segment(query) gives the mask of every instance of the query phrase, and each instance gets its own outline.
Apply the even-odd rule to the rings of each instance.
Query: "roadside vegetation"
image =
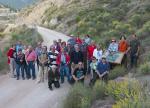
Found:
[[[20,41],[26,45],[32,45],[33,47],[36,46],[36,45],[38,41],[42,41],[42,38],[38,32],[34,29],[28,28],[28,27],[24,25],[25,26],[20,26],[16,28],[12,29],[11,33],[11,37],[10,44],[4,48],[2,54],[0,54],[0,72],[3,73],[3,70],[6,69],[7,69],[8,71],[9,67],[7,63],[7,57],[6,55],[8,50],[11,45],[17,43],[15,42]]]
[[[79,84],[80,83],[74,85],[71,89],[64,103],[64,107],[62,108],[91,108],[94,102],[98,101],[104,101],[104,102],[99,105],[99,107],[93,107],[96,108],[103,107],[105,108],[107,105],[107,108],[149,108],[150,104],[149,101],[150,99],[149,90],[146,85],[145,85],[134,79],[126,79],[128,80],[119,81],[115,81],[111,80],[107,83],[101,81],[97,81],[93,88],[89,88],[84,86],[85,85]],[[114,99],[112,100],[108,100],[105,102],[104,100],[108,97]]]

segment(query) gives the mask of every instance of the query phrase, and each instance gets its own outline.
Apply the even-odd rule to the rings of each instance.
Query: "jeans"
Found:
[[[132,69],[134,65],[136,67],[137,67],[137,63],[138,57],[136,54],[130,54],[130,65]]]
[[[9,63],[10,69],[11,78],[12,76],[13,78],[16,74],[16,63],[13,57],[12,59],[11,57],[10,61],[10,65]]]
[[[31,78],[31,74],[30,70],[32,70],[32,78],[35,79],[36,78],[35,71],[35,65],[33,61],[29,61],[28,64],[27,69],[28,71],[27,78]]]
[[[64,76],[66,75],[69,82],[70,80],[69,67],[66,65],[61,65],[60,68],[60,70],[61,82],[64,82]]]
[[[46,66],[40,66],[39,64],[39,71],[37,77],[37,81],[40,82],[44,82],[45,79],[46,81],[48,74],[47,75],[48,70],[48,67]]]
[[[16,64],[16,68],[17,78],[21,77],[20,76],[20,71],[21,69],[22,78],[24,78],[24,65],[18,64]]]

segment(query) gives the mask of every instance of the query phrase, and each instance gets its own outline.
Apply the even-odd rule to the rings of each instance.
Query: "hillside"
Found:
[[[75,34],[79,33],[80,35],[87,34],[87,33],[95,37],[96,41],[99,37],[103,37],[103,41],[102,39],[101,42],[104,42],[108,40],[108,37],[112,37],[113,36],[118,37],[122,34],[129,35],[134,32],[141,36],[149,34],[150,22],[149,23],[150,15],[150,5],[149,0],[62,0],[61,2],[53,0],[45,0],[40,3],[40,4],[35,6],[28,10],[28,14],[24,17],[26,21],[26,18],[28,22],[30,18],[30,23],[37,21],[38,23],[51,29],[56,29],[54,30],[60,31],[67,34]],[[45,7],[41,6],[43,3],[43,6],[45,2]],[[41,14],[36,14],[39,13]]]
[[[37,1],[39,0],[0,0],[0,3],[4,5],[12,8],[17,10],[20,9],[21,9],[36,2]]]

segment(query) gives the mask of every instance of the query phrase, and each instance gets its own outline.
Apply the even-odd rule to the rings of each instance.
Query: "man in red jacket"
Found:
[[[65,52],[64,48],[61,48],[61,52],[58,54],[56,62],[57,62],[57,64],[60,68],[61,84],[62,83],[64,83],[64,75],[66,75],[68,79],[68,83],[70,81],[70,77],[68,64],[70,63],[70,56]]]
[[[8,63],[10,67],[10,71],[11,77],[15,78],[16,76],[16,71],[15,73],[16,67],[16,63],[14,59],[14,53],[16,52],[15,49],[16,46],[14,45],[13,44],[9,50],[8,49],[7,55],[8,59]]]

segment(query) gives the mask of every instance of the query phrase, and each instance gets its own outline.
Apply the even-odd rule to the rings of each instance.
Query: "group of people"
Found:
[[[130,61],[131,67],[136,66],[137,65],[137,61],[140,49],[140,43],[135,34],[133,34],[130,42],[127,42],[125,36],[122,36],[118,42],[113,38],[110,44],[106,50],[102,49],[102,47],[100,44],[96,44],[90,37],[91,36],[87,35],[82,39],[78,37],[71,37],[67,42],[60,40],[62,39],[54,40],[53,43],[49,49],[40,42],[37,44],[36,48],[32,48],[34,47],[30,46],[23,45],[20,41],[16,44],[11,46],[11,47],[7,53],[8,58],[8,62],[10,66],[10,69],[11,77],[16,78],[18,80],[22,77],[23,80],[32,78],[33,80],[37,79],[37,83],[43,82],[48,80],[48,86],[50,90],[53,90],[52,83],[57,88],[61,87],[60,86],[60,82],[64,84],[65,78],[64,78],[66,75],[68,83],[73,84],[79,82],[83,83],[86,75],[89,75],[91,80],[90,84],[94,85],[95,81],[98,79],[107,80],[109,72],[111,68],[111,62],[110,64],[108,60],[107,62],[107,57],[109,54],[113,54],[119,52],[125,53],[124,54],[124,59],[126,59],[126,55],[130,53]],[[38,72],[35,71],[38,70]]]

